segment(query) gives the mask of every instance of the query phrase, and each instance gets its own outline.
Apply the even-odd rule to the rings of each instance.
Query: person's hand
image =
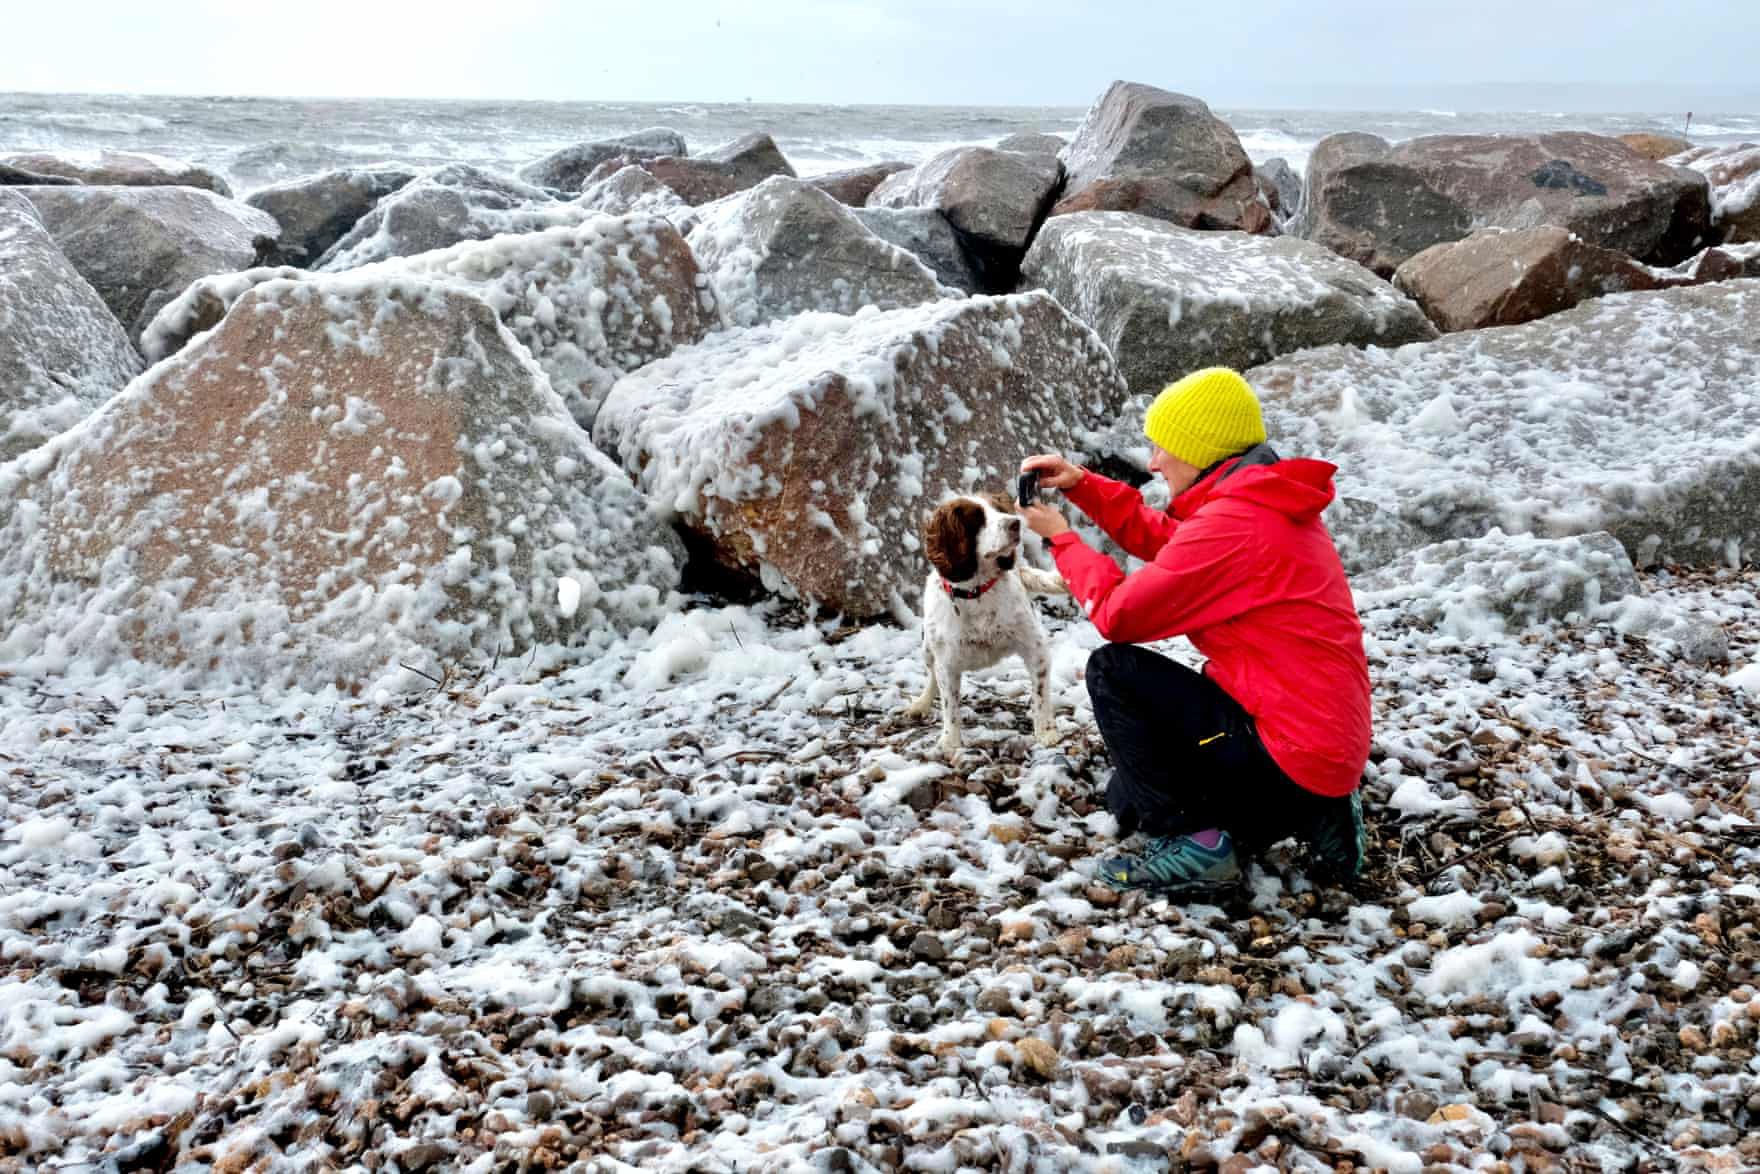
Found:
[[[1020,472],[1037,470],[1041,473],[1040,483],[1042,487],[1059,490],[1068,490],[1082,479],[1087,471],[1054,453],[1032,455],[1021,461]]]
[[[1022,508],[1021,512],[1029,529],[1044,539],[1048,540],[1071,529],[1070,525],[1061,513],[1053,507],[1042,504],[1032,504]]]

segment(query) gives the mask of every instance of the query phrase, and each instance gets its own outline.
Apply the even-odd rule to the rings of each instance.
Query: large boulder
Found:
[[[850,314],[867,305],[887,310],[916,305],[952,294],[916,256],[870,232],[851,210],[817,188],[796,178],[772,177],[756,187],[699,209],[700,220],[687,239],[709,278],[728,324],[745,328],[811,310]]]
[[[277,258],[279,227],[269,214],[211,192],[185,186],[72,186],[14,188],[30,199],[61,250],[79,273],[93,286],[134,342],[161,307],[199,277],[257,266]]]
[[[203,189],[229,199],[233,194],[225,180],[212,170],[189,162],[144,153],[101,150],[97,151],[32,151],[0,155],[0,164],[26,171],[90,185],[127,186],[187,186]]]
[[[1760,242],[1760,145],[1745,143],[1737,146],[1717,148],[1696,148],[1669,159],[1670,164],[1688,167],[1706,176],[1711,188],[1714,219],[1723,241],[1732,244]]]
[[[1062,166],[1051,156],[1010,153],[982,147],[961,147],[942,152],[921,165],[889,177],[871,192],[868,206],[884,208],[931,208],[941,212],[959,233],[968,255],[988,288],[995,290],[1013,289],[1024,251],[1056,193]]]
[[[466,241],[578,223],[594,213],[574,203],[557,201],[544,190],[471,165],[453,163],[413,181],[383,199],[325,252],[312,268],[335,273],[392,257],[414,255]]]
[[[31,202],[14,191],[0,188],[0,464],[71,427],[125,385],[141,368],[141,362],[123,329],[94,289],[71,265],[42,224]]]
[[[1760,368],[1760,282],[1736,282],[1612,295],[1526,325],[1463,333],[1390,351],[1332,347],[1303,352],[1246,372],[1262,399],[1272,444],[1286,454],[1322,457],[1338,464],[1341,502],[1327,516],[1349,568],[1362,570],[1399,553],[1399,544],[1482,536],[1493,528],[1554,538],[1606,529],[1618,538],[1638,564],[1752,562],[1760,545],[1760,401],[1753,393],[1752,372]]]
[[[1309,159],[1299,232],[1386,277],[1424,248],[1462,238],[1483,227],[1530,228],[1550,224],[1571,230],[1589,244],[1622,252],[1648,264],[1672,265],[1704,245],[1710,228],[1710,189],[1702,178],[1687,170],[1647,160],[1616,139],[1578,131],[1533,135],[1455,135],[1418,138],[1394,145],[1372,134],[1331,135],[1319,143]]]
[[[891,176],[910,168],[910,164],[897,161],[888,161],[854,168],[819,174],[809,177],[807,181],[845,205],[858,208],[864,206],[874,188]]]
[[[287,263],[306,267],[316,261],[386,196],[396,192],[416,178],[415,171],[392,165],[339,169],[262,188],[246,196],[244,202],[271,215],[281,227],[281,253]]]
[[[1092,325],[1113,352],[1133,394],[1150,394],[1191,370],[1212,366],[1243,368],[1295,350],[1332,343],[1393,346],[1436,337],[1418,305],[1376,276],[1312,243],[1293,238],[1195,230],[1128,212],[1089,212],[1052,218],[1042,228],[1023,264],[1023,280],[1046,289],[1077,316]]]
[[[379,682],[421,683],[395,667],[400,659],[437,677],[449,666],[473,668],[536,641],[605,639],[610,631],[655,622],[677,577],[683,550],[644,508],[626,477],[599,453],[483,299],[427,282],[346,277],[268,283],[251,291],[217,330],[142,376],[81,425],[0,471],[0,497],[16,503],[0,529],[0,660],[53,649],[95,668],[129,657],[182,669],[187,681],[219,676],[251,684],[354,687]],[[558,594],[565,576],[582,588],[577,600]]]
[[[1188,227],[1266,232],[1273,226],[1270,210],[1255,187],[1252,165],[1233,129],[1198,99],[1145,85],[1118,81],[1090,109],[1062,157],[1067,176],[1062,196],[1052,211],[1053,216],[1084,211],[1129,211]]]
[[[1591,245],[1565,228],[1546,226],[1524,230],[1485,229],[1461,240],[1432,246],[1403,263],[1394,275],[1394,284],[1417,301],[1432,321],[1445,332],[1524,323],[1565,310],[1587,299],[1611,293],[1655,289],[1670,283],[1654,269],[1639,264],[1623,253]]]
[[[518,177],[528,184],[570,192],[579,191],[585,178],[603,162],[611,158],[642,159],[664,156],[686,156],[688,151],[684,137],[671,129],[656,127],[618,137],[581,143],[562,148],[519,168]]]
[[[926,265],[943,285],[969,293],[983,292],[983,283],[955,230],[944,214],[933,208],[887,208],[865,207],[852,210],[857,218],[876,236],[910,252]]]
[[[849,615],[908,614],[916,607],[926,569],[919,538],[920,525],[944,491],[1011,486],[1020,458],[1040,448],[1073,447],[1084,430],[1115,413],[1126,392],[1100,339],[1043,293],[929,303],[920,307],[847,316],[807,313],[784,322],[714,335],[621,380],[606,401],[594,432],[602,447],[617,454],[655,504],[675,515],[726,565],[756,575],[770,588]]]
[[[604,395],[620,376],[681,346],[701,340],[719,321],[716,304],[683,237],[664,219],[635,216],[624,218],[596,217],[582,224],[455,245],[446,249],[392,259],[350,271],[354,277],[395,281],[414,276],[482,297],[533,356],[582,428],[590,428]],[[244,294],[257,285],[303,275],[298,269],[263,268],[199,280],[161,311],[143,337],[143,348],[153,362],[179,350],[192,336],[215,326]]]
[[[611,168],[632,163],[653,175],[690,205],[701,205],[748,189],[773,176],[795,177],[796,173],[768,134],[753,133],[699,156],[665,156],[642,159],[619,157],[601,162],[600,168]],[[598,178],[605,172],[601,171],[590,178]]]

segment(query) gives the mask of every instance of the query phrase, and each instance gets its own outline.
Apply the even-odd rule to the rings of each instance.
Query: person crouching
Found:
[[[1168,483],[1173,501],[1166,513],[1147,507],[1139,491],[1046,453],[1022,461],[1145,566],[1127,575],[1113,560],[1088,546],[1054,507],[1038,503],[1022,511],[1029,527],[1047,541],[1059,571],[1106,643],[1092,653],[1084,673],[1097,723],[1115,767],[1104,798],[1124,837],[1139,831],[1149,838],[1142,851],[1101,862],[1101,876],[1112,886],[1182,894],[1212,890],[1238,882],[1237,850],[1253,852],[1292,835],[1308,844],[1310,871],[1325,882],[1355,877],[1363,867],[1367,840],[1358,790],[1371,743],[1371,699],[1362,628],[1339,556],[1320,514],[1334,498],[1334,465],[1320,460],[1282,459],[1268,446],[1258,399],[1241,374],[1211,367],[1170,384],[1147,408],[1143,428],[1153,447],[1149,469]],[[1198,673],[1140,645],[1184,634],[1208,660]]]

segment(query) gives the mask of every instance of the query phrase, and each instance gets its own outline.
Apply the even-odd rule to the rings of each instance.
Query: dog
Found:
[[[923,605],[923,648],[928,677],[924,692],[905,710],[909,717],[926,717],[940,696],[942,725],[939,749],[947,757],[961,749],[960,694],[962,672],[989,667],[1012,653],[1021,657],[1033,679],[1032,717],[1036,738],[1045,747],[1058,741],[1050,690],[1050,659],[1046,639],[1028,593],[1068,594],[1061,576],[1018,564],[1023,522],[1012,501],[1004,497],[957,496],[942,503],[924,525],[925,552],[933,568],[925,583]]]

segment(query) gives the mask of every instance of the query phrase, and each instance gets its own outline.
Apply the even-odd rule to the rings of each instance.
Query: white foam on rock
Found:
[[[0,657],[45,670],[102,672],[134,660],[170,664],[190,683],[408,683],[399,658],[429,669],[543,640],[598,640],[662,616],[683,558],[675,538],[652,520],[624,475],[593,447],[526,352],[479,298],[416,278],[346,277],[258,285],[220,329],[150,371],[80,425],[0,470],[0,598]],[[565,575],[581,586],[575,615],[561,615],[558,582]]]

